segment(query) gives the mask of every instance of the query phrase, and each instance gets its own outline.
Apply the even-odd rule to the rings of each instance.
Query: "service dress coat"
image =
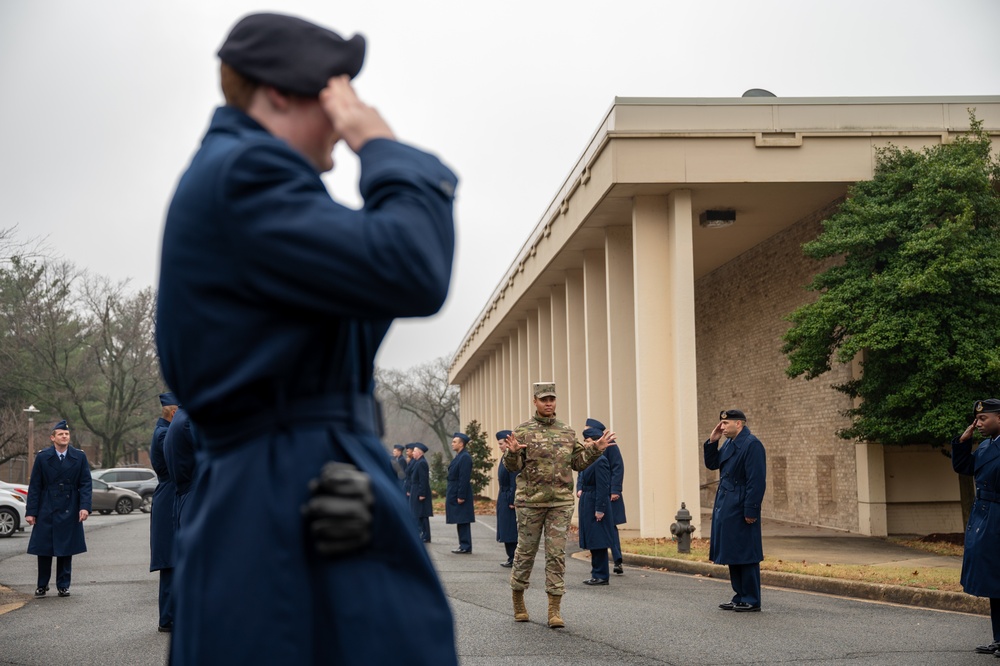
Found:
[[[175,552],[180,538],[180,528],[184,524],[187,497],[194,480],[196,469],[196,456],[197,446],[192,424],[186,410],[178,408],[164,438],[163,447],[165,461],[172,481],[175,487],[175,495],[173,503],[173,522],[175,530]]]
[[[445,506],[446,524],[462,524],[475,522],[474,500],[471,483],[472,459],[467,449],[464,448],[454,456],[449,465],[447,480],[446,499]],[[462,499],[463,503],[459,504],[457,499]]]
[[[416,518],[433,517],[433,507],[432,492],[429,479],[429,465],[426,458],[413,459],[408,466],[408,472],[410,481],[409,490],[409,503],[411,514]]]
[[[36,518],[36,522],[31,531],[27,552],[32,555],[61,557],[70,556],[87,552],[83,524],[79,519],[79,512],[83,510],[92,511],[92,478],[88,460],[84,452],[71,446],[67,448],[65,459],[61,462],[54,446],[37,453],[31,472],[25,514]]]
[[[515,497],[517,472],[511,472],[502,463],[498,467],[498,495],[496,503],[496,541],[503,543],[516,543],[518,539],[518,532],[516,516],[516,511],[513,507]]]
[[[717,564],[746,564],[759,563],[763,558],[760,512],[766,485],[766,455],[762,443],[745,426],[733,440],[727,440],[721,448],[710,440],[704,441],[704,453],[705,465],[709,470],[720,469],[720,478],[712,515],[709,559]],[[756,519],[752,525],[745,522],[746,517]]]
[[[972,507],[966,531],[961,580],[964,590],[969,594],[983,597],[1000,598],[1000,437],[992,440],[984,440],[975,451],[971,452],[972,440],[961,442],[957,438],[952,441],[952,459],[954,471],[975,477],[976,499]]]
[[[355,210],[334,202],[312,163],[241,110],[227,106],[216,110],[200,147],[179,182],[168,210],[162,239],[156,341],[164,379],[191,416],[200,446],[198,471],[187,500],[191,514],[184,541],[198,546],[180,549],[175,580],[176,621],[170,644],[173,665],[220,663],[456,664],[453,621],[440,581],[406,511],[397,476],[379,439],[380,420],[373,394],[374,357],[394,318],[434,315],[447,296],[454,253],[454,174],[432,155],[388,138],[371,139],[359,149],[361,209]],[[370,543],[359,550],[333,559],[318,555],[300,509],[310,496],[309,485],[327,461],[349,462],[369,475],[374,499]],[[386,639],[381,627],[410,624],[414,607],[421,610],[422,649]]]
[[[610,503],[611,512],[614,526],[626,523],[627,519],[624,499],[622,494],[624,479],[624,464],[622,455],[619,447],[615,442],[606,447],[603,454],[608,460],[610,467],[610,493],[619,495],[618,499]]]
[[[164,441],[171,423],[162,417],[158,419],[154,429],[149,452],[151,466],[157,475],[158,483],[154,492],[150,520],[150,571],[174,568],[174,540],[175,536],[174,509],[176,487],[171,478],[164,453]]]
[[[578,488],[581,492],[578,508],[579,534],[579,547],[588,550],[596,550],[610,548],[613,542],[613,534],[614,524],[610,506],[610,466],[608,459],[602,456],[594,463],[578,474]],[[596,520],[595,511],[605,514],[600,521]]]

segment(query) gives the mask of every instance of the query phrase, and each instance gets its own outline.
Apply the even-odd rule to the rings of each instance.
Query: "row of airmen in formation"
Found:
[[[616,441],[612,440],[598,460],[577,475],[576,495],[579,500],[579,546],[591,552],[592,565],[591,578],[583,582],[588,585],[609,585],[612,560],[614,573],[624,574],[618,525],[626,523],[625,503],[622,498],[624,475],[624,461]],[[457,525],[459,546],[450,552],[456,554],[472,554],[471,523],[475,522],[473,494],[471,483],[472,459],[467,449],[470,437],[462,433],[454,433],[450,444],[455,454],[449,465],[445,501],[446,523]],[[409,507],[424,543],[431,543],[430,518],[433,514],[429,466],[425,457],[428,447],[421,442],[406,444],[394,444],[393,451],[394,463],[399,470]],[[517,472],[511,471],[502,463],[497,466],[498,494],[496,501],[496,540],[504,545],[507,558],[499,566],[512,568],[518,539],[515,497]],[[605,425],[595,419],[587,419],[582,435],[587,442],[597,441],[606,430]],[[507,439],[512,434],[512,430],[501,430],[495,434],[502,457],[508,450]]]

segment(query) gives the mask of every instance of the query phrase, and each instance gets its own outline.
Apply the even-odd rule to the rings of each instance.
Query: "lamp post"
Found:
[[[40,411],[31,404],[28,408],[21,410],[28,413],[28,451],[29,455],[34,452],[33,443],[34,419],[34,414],[36,414]]]

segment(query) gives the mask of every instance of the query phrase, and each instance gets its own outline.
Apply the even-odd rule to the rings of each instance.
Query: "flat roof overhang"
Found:
[[[449,380],[455,385],[502,341],[541,299],[549,298],[550,286],[565,283],[565,271],[582,267],[584,250],[603,248],[605,226],[630,226],[634,196],[664,196],[677,189],[691,190],[694,218],[706,209],[735,209],[737,223],[722,229],[705,229],[693,221],[694,279],[704,276],[785,228],[844,196],[852,183],[872,177],[878,148],[890,145],[915,149],[950,141],[969,129],[969,108],[974,110],[988,132],[1000,138],[1000,96],[958,98],[781,98],[681,99],[617,98],[556,196],[470,328],[453,359]]]

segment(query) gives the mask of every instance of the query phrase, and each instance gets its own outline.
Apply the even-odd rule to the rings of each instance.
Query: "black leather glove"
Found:
[[[312,496],[302,509],[307,521],[309,531],[317,549],[323,555],[334,556],[350,552],[366,545],[371,540],[372,512],[373,498],[369,476],[352,465],[338,462],[329,462],[324,465],[318,478],[311,481],[309,487]]]

